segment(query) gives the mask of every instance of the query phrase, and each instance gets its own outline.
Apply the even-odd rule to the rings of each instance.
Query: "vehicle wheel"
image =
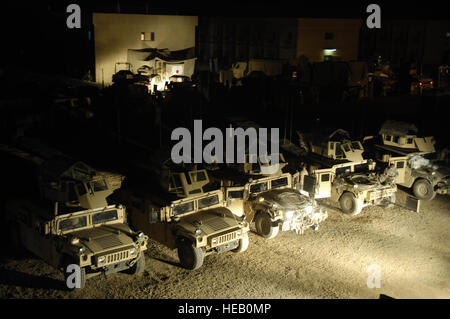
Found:
[[[86,281],[86,269],[83,267],[80,268],[80,284],[79,288],[77,287],[70,288],[67,283],[68,280],[72,282],[73,282],[73,273],[69,273],[66,271],[68,266],[72,263],[68,262],[66,262],[64,265],[64,283],[67,289],[72,291],[73,290],[78,289],[82,289],[85,287]]]
[[[267,239],[273,238],[277,236],[279,231],[279,226],[272,226],[272,222],[270,217],[269,214],[262,212],[258,212],[255,218],[255,222],[256,232],[261,236]]]
[[[128,273],[132,275],[140,275],[138,274],[144,273],[143,272],[145,268],[145,257],[143,252],[141,252],[141,254],[138,258],[134,265],[128,270]]]
[[[243,252],[247,250],[249,245],[249,237],[247,232],[245,235],[244,233],[244,237],[239,240],[239,244],[238,248],[234,249],[233,252],[239,253]]]
[[[423,179],[417,179],[413,186],[413,192],[416,197],[420,200],[430,200],[434,198],[436,194],[431,184],[427,180]]]
[[[204,258],[204,254],[202,249],[194,247],[190,241],[186,239],[181,239],[178,244],[178,254],[181,265],[185,268],[190,270],[194,270],[199,268],[202,266]]]
[[[341,195],[340,200],[339,199],[341,210],[342,210],[344,214],[353,215],[358,215],[362,210],[362,200],[356,198],[353,194],[349,192],[345,192],[345,193]]]

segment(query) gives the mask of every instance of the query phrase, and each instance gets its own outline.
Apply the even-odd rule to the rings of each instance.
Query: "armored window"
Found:
[[[229,191],[228,194],[228,198],[243,198],[243,190],[239,191]]]
[[[179,175],[180,174],[173,174],[173,179],[172,179],[174,184],[174,188],[181,187],[182,187],[181,179]]]
[[[103,191],[108,189],[107,185],[105,180],[98,180],[100,181],[95,181],[91,183],[91,185],[95,193],[96,192]]]
[[[390,135],[386,135],[386,141],[391,141],[391,136]]]
[[[58,230],[61,231],[65,231],[79,228],[84,227],[87,225],[87,217],[85,216],[80,216],[82,217],[77,217],[64,220],[60,221],[58,226]]]
[[[413,139],[412,138],[408,138],[407,140],[407,144],[412,144],[413,143]]]
[[[393,141],[393,142],[398,143],[399,143],[399,136],[394,136]]]
[[[77,184],[78,194],[81,196],[85,194],[87,193],[85,192],[87,192],[85,187],[83,183],[79,183]]]
[[[339,167],[341,168],[337,168],[336,171],[336,175],[340,175],[346,173],[350,171],[349,167]]]
[[[177,205],[173,207],[173,214],[174,216],[192,211],[194,210],[194,201],[192,201],[190,202],[184,203]]]
[[[144,41],[155,41],[155,36],[154,32],[141,32],[141,40]]]
[[[350,148],[348,144],[344,144],[343,147],[345,151],[345,152],[349,152],[350,150]]]
[[[218,203],[219,203],[219,199],[218,195],[214,195],[212,196],[211,196],[204,198],[198,200],[198,209],[200,209],[214,205]]]
[[[321,177],[321,182],[326,182],[330,180],[330,174],[328,173],[326,174],[322,174]]]
[[[330,142],[329,145],[330,143],[330,149],[333,150],[334,148],[334,143]]]
[[[250,186],[250,193],[256,193],[266,191],[268,188],[268,186],[267,182],[265,182],[256,184]]]
[[[369,171],[369,165],[368,163],[364,163],[362,164],[354,165],[354,172],[356,173],[365,172]]]
[[[401,161],[397,162],[397,163],[396,167],[399,168],[404,168],[405,161],[404,163],[404,161]]]
[[[276,188],[288,185],[288,178],[286,177],[282,177],[284,178],[281,178],[274,180],[271,181],[271,186],[272,188]]]
[[[351,144],[353,148],[353,149],[357,150],[361,150],[360,144],[357,142],[352,142]]]
[[[92,222],[93,224],[97,224],[110,221],[116,220],[118,219],[118,215],[116,210],[110,210],[112,211],[107,211],[94,214],[92,217]]]
[[[196,172],[192,172],[190,173],[192,181],[195,182],[204,181],[206,180],[206,176],[204,171],[198,171]]]

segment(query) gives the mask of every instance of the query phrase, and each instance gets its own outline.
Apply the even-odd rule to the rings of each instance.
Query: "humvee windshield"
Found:
[[[288,178],[286,177],[282,177],[284,178],[281,178],[274,180],[271,181],[271,188],[276,188],[288,185]]]
[[[83,227],[87,226],[87,216],[79,216],[81,217],[76,217],[65,220],[60,221],[59,223],[58,230],[61,231],[65,231]]]
[[[365,172],[369,171],[369,164],[367,163],[362,163],[364,164],[360,164],[354,165],[354,172],[357,173]]]
[[[118,219],[118,215],[116,210],[110,210],[112,211],[108,211],[97,213],[93,215],[92,216],[92,222],[93,224],[97,224],[114,220],[116,220]]]
[[[337,176],[342,174],[347,173],[351,171],[349,167],[338,167],[340,168],[336,168],[336,174]]]
[[[205,172],[201,171],[196,171],[198,172],[190,172],[190,174],[189,174],[192,180],[192,182],[197,182],[206,180],[206,177]]]
[[[255,184],[250,186],[250,193],[256,193],[266,191],[268,188],[268,183],[266,182],[261,183]]]
[[[243,196],[244,191],[242,190],[238,190],[240,191],[229,191],[228,193],[228,197],[231,198],[243,198],[244,194]]]
[[[188,212],[193,211],[194,209],[194,201],[190,201],[190,202],[180,204],[173,207],[173,214],[174,216]]]
[[[90,183],[90,186],[94,191],[95,192],[103,191],[108,189],[107,185],[105,180],[98,180],[100,181],[95,181]]]
[[[214,205],[218,203],[219,203],[219,199],[218,195],[214,195],[212,196],[206,197],[198,200],[198,209],[200,209]]]
[[[360,146],[358,142],[352,142],[351,144],[353,149],[357,150],[361,150]]]

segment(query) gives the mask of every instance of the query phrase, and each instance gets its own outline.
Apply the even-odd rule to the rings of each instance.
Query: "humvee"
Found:
[[[436,194],[450,194],[450,170],[446,167],[440,166],[435,164],[424,155],[412,154],[407,156],[395,157],[385,154],[381,159],[381,161],[389,164],[394,164],[398,172],[396,183],[405,187],[412,188],[414,196],[421,200],[432,200]]]
[[[298,131],[297,133],[299,137],[299,144],[310,154],[316,154],[328,158],[336,160],[361,161],[363,160],[362,153],[365,151],[360,141],[351,141],[349,133],[346,130],[338,129],[331,132],[322,132],[311,134],[302,133]]]
[[[177,249],[180,263],[185,269],[194,270],[202,266],[204,257],[213,253],[223,253],[228,251],[241,252],[247,250],[249,243],[248,233],[249,229],[248,223],[234,215],[227,207],[227,202],[221,190],[204,191],[202,187],[209,183],[207,171],[203,169],[171,171],[169,175],[169,192],[156,190],[149,187],[136,187],[120,192],[120,197],[127,205],[129,209],[130,223],[135,227],[141,229],[151,238],[172,249]]]
[[[224,194],[228,200],[228,208],[235,214],[239,216],[243,216],[245,221],[249,223],[255,222],[256,233],[265,238],[274,238],[278,234],[280,229],[283,231],[294,231],[297,233],[303,234],[306,229],[311,228],[318,230],[318,224],[328,217],[326,209],[317,206],[314,200],[302,194],[297,190],[290,173],[284,173],[278,176],[260,177],[250,181],[240,186],[235,186],[241,184],[235,179],[229,177],[231,176],[221,178],[221,183]]]
[[[141,232],[135,232],[127,225],[125,208],[121,204],[108,205],[106,198],[116,189],[120,187],[123,177],[117,174],[96,171],[82,162],[71,163],[67,158],[58,158],[46,160],[6,145],[0,145],[0,150],[5,154],[4,159],[13,161],[23,168],[31,166],[33,171],[38,173],[38,184],[40,193],[28,188],[29,196],[25,201],[23,197],[26,192],[22,193],[34,176],[25,176],[29,180],[20,182],[19,199],[12,199],[3,206],[3,220],[10,230],[11,238],[16,247],[24,247],[51,265],[62,270],[67,277],[67,265],[74,264],[80,267],[80,288],[84,287],[86,279],[101,273],[108,274],[120,271],[128,271],[135,274],[142,272],[145,265],[144,252],[147,248],[147,237]]]
[[[382,183],[379,173],[375,172],[375,162],[365,160],[358,162],[347,162],[324,167],[323,163],[311,163],[309,170],[309,175],[305,177],[303,189],[314,195],[315,198],[330,198],[332,201],[339,202],[342,212],[351,215],[356,215],[360,213],[364,207],[372,205],[378,205],[388,207],[395,203],[396,198],[395,194],[397,190],[396,184]],[[298,178],[297,172],[293,178]]]

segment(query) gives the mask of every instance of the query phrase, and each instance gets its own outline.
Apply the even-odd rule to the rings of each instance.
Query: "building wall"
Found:
[[[195,46],[195,30],[199,19],[195,16],[144,15],[138,14],[125,14],[93,13],[95,49],[96,82],[107,85],[111,84],[116,62],[127,62],[127,49],[159,48],[160,49],[166,48],[170,50],[180,50]],[[141,32],[154,32],[154,41],[145,41],[141,40]]]
[[[200,62],[207,62],[213,58],[217,58],[222,67],[229,67],[231,63],[253,59],[274,59],[289,60],[295,58],[296,48],[297,19],[289,18],[240,18],[218,17],[203,17],[199,20],[198,37],[198,58]]]
[[[334,60],[340,60],[344,61],[355,60],[358,58],[359,39],[359,32],[363,22],[359,19],[327,19],[305,18],[298,18],[297,52],[296,56],[299,57],[303,55],[307,57],[310,62],[317,62],[324,61],[324,56],[329,54],[323,51],[328,48],[337,49],[332,54]],[[333,39],[326,39],[326,33],[333,33]]]

